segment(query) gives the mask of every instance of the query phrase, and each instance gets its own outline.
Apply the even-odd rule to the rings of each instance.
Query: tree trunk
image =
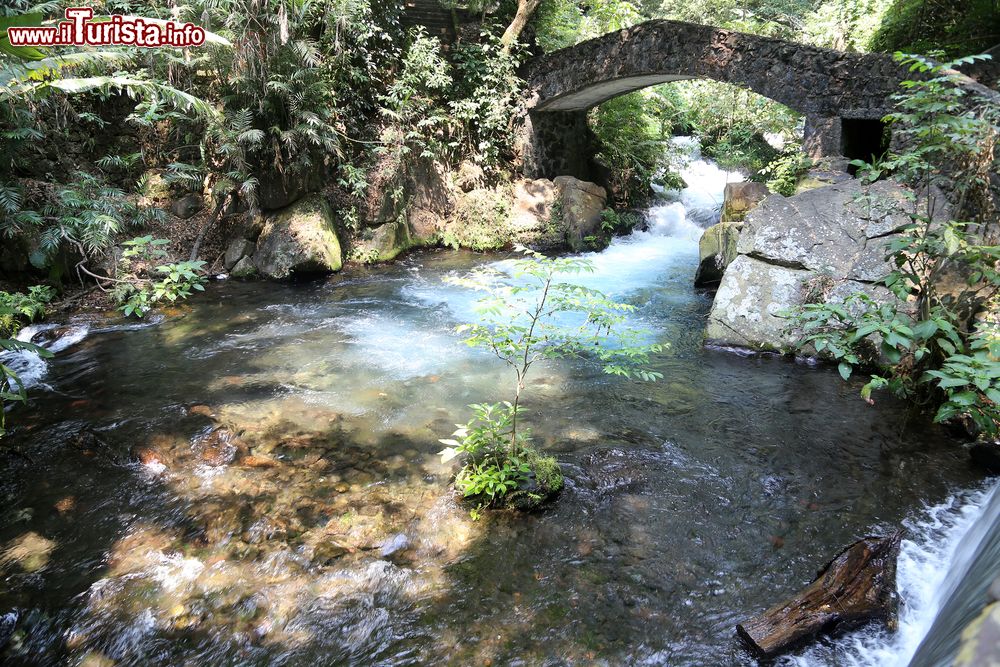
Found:
[[[847,547],[820,571],[816,579],[797,595],[738,625],[737,632],[750,649],[760,657],[769,659],[796,647],[819,634],[847,630],[873,620],[881,620],[891,629],[895,628],[898,605],[898,598],[895,587],[896,565],[902,534],[897,532],[887,537],[867,537]]]
[[[502,47],[504,52],[508,53],[512,47],[518,40],[534,13],[541,4],[542,0],[518,0],[518,4],[516,13],[510,24],[505,31],[501,38]]]

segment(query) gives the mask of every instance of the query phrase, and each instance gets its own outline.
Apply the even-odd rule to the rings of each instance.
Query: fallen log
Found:
[[[828,634],[845,631],[873,620],[881,620],[891,630],[895,630],[898,608],[898,596],[896,590],[896,567],[902,534],[898,531],[888,537],[866,537],[847,547],[823,568],[812,583],[795,596],[738,625],[737,634],[758,657],[770,659],[797,647],[821,633]]]

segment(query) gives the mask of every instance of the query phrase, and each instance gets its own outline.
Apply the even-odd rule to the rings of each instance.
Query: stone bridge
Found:
[[[549,177],[565,174],[591,178],[592,137],[586,125],[586,110],[614,97],[660,83],[703,77],[744,87],[806,115],[805,148],[812,156],[837,155],[867,158],[882,136],[881,118],[891,111],[891,97],[907,73],[887,55],[849,53],[695,24],[656,19],[531,60],[526,71],[529,93],[523,169],[528,177]]]

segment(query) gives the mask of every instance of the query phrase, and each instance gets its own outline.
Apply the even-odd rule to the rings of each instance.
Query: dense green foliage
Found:
[[[11,293],[0,291],[0,337],[14,337],[25,323],[29,323],[44,317],[47,305],[54,299],[56,293],[50,287],[42,285],[30,286],[27,293],[15,292]]]
[[[884,20],[871,38],[869,45],[872,50],[889,51],[902,50],[915,53],[928,53],[941,50],[950,57],[958,57],[981,52],[1000,44],[1000,5],[994,0],[895,0],[885,14]]]
[[[791,196],[795,194],[799,180],[813,164],[813,160],[803,153],[799,144],[792,143],[762,169],[759,174],[771,192],[780,194],[784,196]]]
[[[453,284],[484,292],[475,309],[481,320],[458,327],[467,345],[489,350],[514,372],[513,401],[472,406],[474,417],[454,434],[455,439],[442,439],[447,448],[441,453],[444,462],[464,455],[464,465],[455,482],[463,496],[476,502],[474,517],[485,508],[499,506],[532,507],[562,486],[557,463],[539,455],[530,446],[530,434],[518,421],[523,412],[522,399],[529,371],[538,362],[571,358],[596,359],[608,374],[653,381],[662,375],[646,368],[651,354],[662,350],[660,345],[641,342],[642,333],[629,326],[625,319],[636,307],[612,301],[600,292],[571,282],[559,282],[559,277],[594,271],[590,261],[577,257],[552,258],[521,248],[527,257],[514,263],[509,275],[489,266],[466,277],[450,279]]]
[[[995,0],[964,0],[957,2],[934,0],[651,0],[617,1],[547,0],[540,7],[536,21],[537,43],[548,52],[648,19],[662,18],[706,24],[832,48],[856,51],[882,50],[890,52],[900,49],[926,53],[940,48],[952,56],[969,54],[1000,43],[1000,14]],[[693,133],[701,138],[705,154],[728,168],[742,168],[754,175],[779,156],[780,150],[772,147],[764,137],[801,138],[801,123],[798,115],[777,103],[731,85],[708,81],[671,83],[607,102],[591,115],[591,125],[604,146],[601,157],[614,174],[614,189],[623,201],[636,199],[642,194],[631,181],[662,172],[662,145],[671,132]],[[787,168],[787,156],[771,170]]]
[[[882,282],[898,300],[880,304],[864,294],[856,294],[842,304],[823,301],[807,305],[796,314],[795,326],[803,332],[801,344],[837,361],[846,380],[856,368],[872,371],[861,395],[870,401],[874,391],[885,388],[920,405],[934,406],[934,420],[942,422],[966,415],[980,431],[994,437],[1000,429],[1000,327],[996,318],[996,297],[1000,292],[997,202],[991,181],[1000,167],[996,148],[1000,132],[1000,108],[986,100],[971,114],[963,104],[966,94],[946,69],[969,60],[938,65],[922,57],[899,56],[900,61],[925,77],[905,83],[890,119],[904,149],[873,165],[859,164],[865,177],[873,180],[887,174],[917,187],[923,194],[904,212],[912,222],[889,244],[889,258],[895,268]],[[952,218],[942,220],[934,194],[936,187],[951,191]]]

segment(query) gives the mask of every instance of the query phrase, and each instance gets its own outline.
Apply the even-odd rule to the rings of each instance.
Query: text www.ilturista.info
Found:
[[[205,30],[194,24],[118,15],[93,20],[93,9],[88,7],[72,7],[65,10],[66,21],[62,21],[54,26],[10,26],[7,31],[11,47],[28,46],[61,46],[74,45],[83,46],[114,45],[146,47],[186,47],[201,46],[205,41]]]

